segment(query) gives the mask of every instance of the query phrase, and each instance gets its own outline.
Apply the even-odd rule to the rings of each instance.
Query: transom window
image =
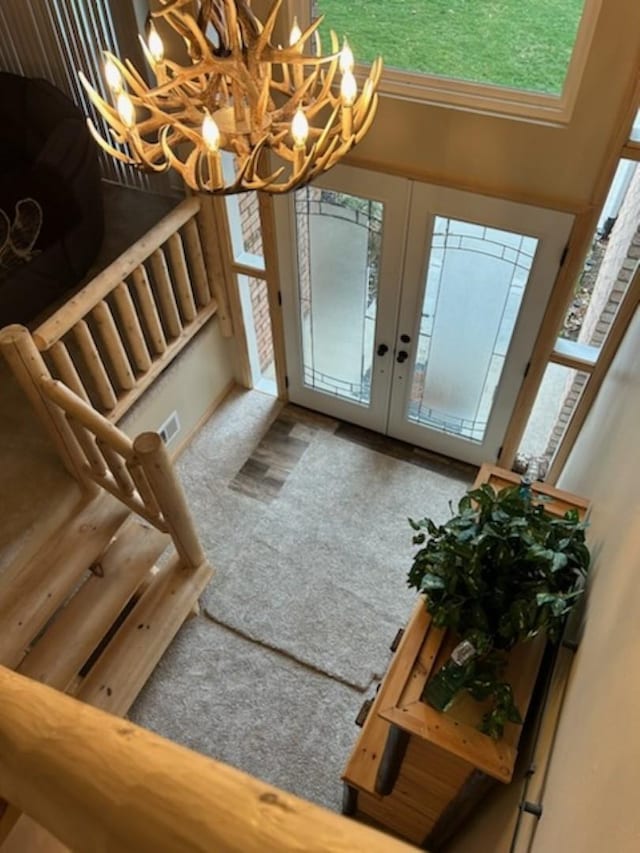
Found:
[[[495,85],[554,95],[561,95],[584,6],[583,0],[450,0],[314,0],[314,14],[325,14],[327,23],[339,34],[346,34],[358,59],[368,63],[381,53],[387,67],[479,83]],[[328,25],[322,34],[328,38]]]

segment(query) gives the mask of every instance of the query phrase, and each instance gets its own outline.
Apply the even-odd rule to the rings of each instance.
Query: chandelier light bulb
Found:
[[[357,84],[353,73],[348,69],[343,75],[340,89],[343,102],[345,106],[352,106],[355,101],[357,94]]]
[[[135,109],[133,103],[125,91],[121,91],[118,95],[116,105],[117,111],[124,125],[129,129],[133,127],[135,123]]]
[[[218,152],[220,145],[220,131],[217,124],[211,115],[207,113],[203,121],[202,128],[202,136],[209,151],[214,152]]]
[[[308,121],[302,109],[299,106],[294,115],[291,126],[292,135],[296,146],[304,147],[307,141],[309,130],[309,126]]]
[[[149,51],[155,63],[159,63],[163,61],[164,55],[164,47],[163,42],[152,22],[149,30],[148,45]]]
[[[122,91],[123,85],[122,77],[119,70],[113,61],[109,57],[105,62],[104,68],[106,81],[111,91],[116,94]]]
[[[289,42],[290,46],[295,45],[300,39],[302,35],[302,32],[298,24],[296,17],[294,17],[292,26],[290,34]]]
[[[342,50],[340,54],[339,67],[342,74],[353,71],[354,63],[354,55],[345,36]]]

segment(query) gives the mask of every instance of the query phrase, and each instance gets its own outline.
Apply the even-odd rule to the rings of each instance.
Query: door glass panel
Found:
[[[383,203],[342,193],[310,187],[295,192],[298,269],[298,281],[303,357],[303,379],[305,386],[365,406],[369,405],[371,398],[371,375],[378,294],[378,274],[380,266]]]
[[[407,415],[409,420],[420,425],[477,442],[483,441],[496,391],[512,336],[538,242],[536,238],[443,217],[435,217],[424,299],[421,314],[416,358]]]

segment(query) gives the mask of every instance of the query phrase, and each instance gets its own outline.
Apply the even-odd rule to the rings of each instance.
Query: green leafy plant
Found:
[[[497,492],[488,483],[468,492],[458,504],[458,513],[443,525],[437,525],[429,518],[409,522],[415,532],[413,543],[421,546],[416,554],[408,576],[408,584],[426,595],[426,605],[435,626],[452,630],[468,646],[462,660],[451,659],[427,684],[424,698],[442,711],[462,689],[480,701],[491,700],[491,708],[483,719],[480,729],[495,738],[501,737],[506,721],[521,722],[510,685],[501,679],[507,650],[544,632],[553,642],[559,638],[565,618],[582,593],[590,557],[585,541],[585,523],[581,522],[576,510],[570,510],[562,517],[551,515],[539,499],[533,500],[530,487],[524,485],[505,488]]]

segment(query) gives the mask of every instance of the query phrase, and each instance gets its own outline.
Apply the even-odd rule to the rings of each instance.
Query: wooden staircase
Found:
[[[0,591],[0,664],[116,715],[125,715],[156,665],[184,621],[197,607],[197,599],[214,572],[205,561],[194,572],[172,548],[171,537],[135,515],[111,495],[102,492],[92,498],[75,518],[47,541],[33,557],[12,566],[3,576]],[[10,834],[8,849],[20,811],[9,806],[0,816],[0,844]]]
[[[199,596],[214,573],[203,551],[183,492],[161,438],[157,433],[144,433],[131,440],[84,399],[50,376],[26,331],[10,326],[1,342],[11,353],[24,387],[50,433],[69,472],[75,476],[86,498],[76,515],[48,537],[42,547],[9,565],[0,579],[0,665],[115,715],[125,715],[159,660],[189,613],[197,610]],[[0,801],[0,847],[23,822],[18,805]]]

